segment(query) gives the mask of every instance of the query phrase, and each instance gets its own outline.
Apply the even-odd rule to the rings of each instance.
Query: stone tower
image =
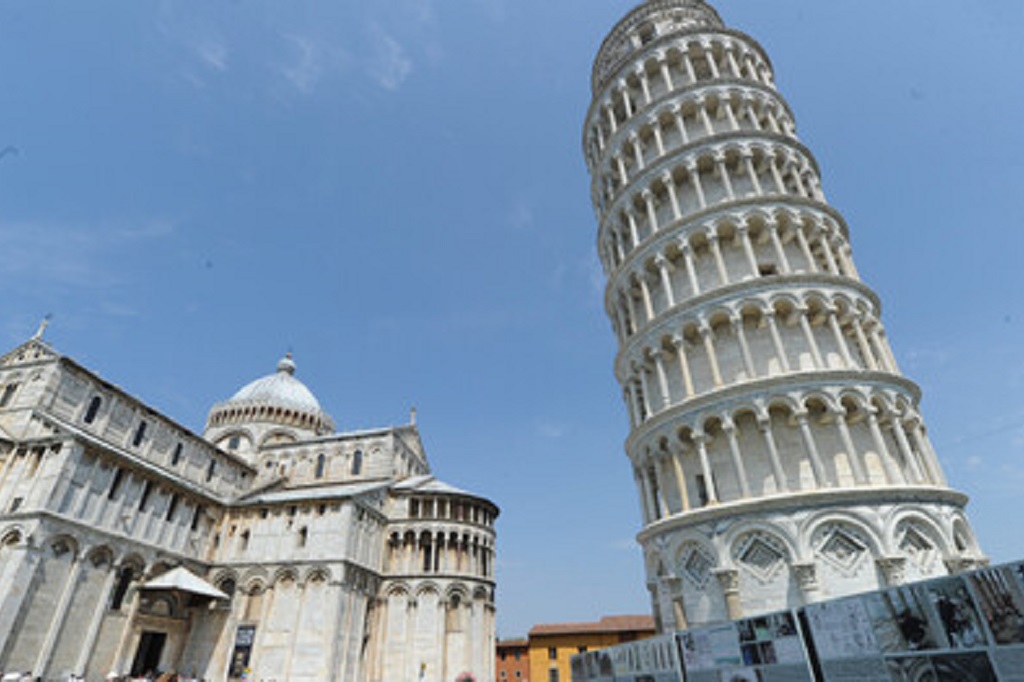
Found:
[[[592,75],[593,101],[586,118],[583,143],[599,225],[597,245],[607,279],[605,305],[619,343],[614,372],[622,387],[632,429],[625,444],[640,496],[647,580],[660,629],[667,630],[735,618],[963,569],[983,560],[963,511],[967,496],[948,488],[918,410],[920,390],[900,373],[881,324],[879,297],[860,280],[852,260],[845,219],[824,199],[817,162],[796,135],[792,111],[774,87],[771,61],[754,39],[725,26],[714,9],[700,0],[650,0],[633,9],[615,26],[598,51]]]

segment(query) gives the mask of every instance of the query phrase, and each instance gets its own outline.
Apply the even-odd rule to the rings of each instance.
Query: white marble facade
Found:
[[[433,478],[414,420],[403,426],[339,433],[312,393],[294,376],[295,364],[285,357],[275,373],[253,382],[211,410],[204,435],[197,435],[54,350],[37,336],[0,358],[0,671],[27,671],[46,680],[85,674],[89,680],[151,668],[174,669],[214,680],[231,679],[246,663],[257,680],[392,682],[407,679],[449,682],[465,671],[482,680],[493,678],[495,621],[494,598],[495,504]],[[174,567],[186,569],[199,587],[154,588]],[[208,588],[228,598],[201,595]]]
[[[948,487],[919,412],[920,389],[900,373],[881,322],[879,297],[857,276],[844,219],[825,199],[816,160],[797,137],[792,111],[776,89],[769,57],[753,39],[724,25],[716,11],[702,0],[648,0],[628,13],[603,41],[593,65],[593,100],[585,121],[583,143],[599,225],[597,246],[607,279],[605,303],[620,348],[614,365],[632,426],[626,445],[640,497],[647,579],[660,628],[667,630],[770,611],[960,569],[983,560],[963,511],[967,497]]]

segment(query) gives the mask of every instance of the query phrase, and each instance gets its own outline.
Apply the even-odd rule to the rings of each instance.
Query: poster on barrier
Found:
[[[612,653],[612,667],[616,681],[639,682],[678,682],[683,679],[678,650],[673,635],[662,635],[616,646]]]
[[[823,675],[829,680],[863,679],[866,674],[879,679],[906,680],[955,680],[961,682],[1024,679],[1024,571],[1018,563],[904,585],[857,596],[809,605],[802,609]]]
[[[793,612],[785,611],[735,621],[728,625],[679,633],[679,641],[687,679],[696,682],[745,682],[752,679],[761,682],[803,682],[813,679]]]
[[[615,682],[615,677],[612,662],[613,648],[586,652],[574,655],[570,659],[572,682]]]

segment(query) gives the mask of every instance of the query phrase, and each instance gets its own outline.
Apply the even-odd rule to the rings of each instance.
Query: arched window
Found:
[[[172,494],[166,511],[165,520],[168,521],[172,521],[179,502],[179,498],[178,494]]]
[[[132,567],[124,567],[119,571],[116,585],[111,597],[110,610],[120,610],[125,597],[134,576]]]
[[[237,586],[234,580],[230,578],[226,578],[217,583],[217,588],[229,597],[233,597],[236,591]]]
[[[361,472],[363,461],[363,455],[361,450],[356,450],[353,455],[352,462],[351,473],[353,476],[357,476],[361,474]]]
[[[171,462],[171,466],[177,466],[180,461],[183,449],[183,445],[181,443],[177,443],[173,452]]]
[[[91,400],[83,418],[84,423],[89,424],[93,423],[102,404],[102,398],[99,396],[94,396]]]
[[[132,443],[133,447],[138,447],[142,443],[145,436],[147,424],[145,421],[141,421],[138,426],[134,435]]]
[[[206,476],[206,481],[209,482],[212,480],[215,473],[216,467],[216,460],[210,460]]]
[[[326,458],[325,454],[318,454],[315,472],[315,478],[319,479],[323,478],[325,472],[326,462]]]
[[[308,539],[308,527],[302,527],[298,533],[298,539],[297,543],[299,548],[305,547]]]
[[[248,549],[251,535],[249,529],[240,534],[240,551],[245,551]]]
[[[260,586],[255,586],[249,593],[245,608],[245,620],[254,620],[258,618],[262,608],[263,596],[264,589]]]
[[[200,506],[195,507],[190,527],[192,531],[196,531],[199,527],[200,521],[205,513],[205,507],[202,505],[198,505]]]
[[[124,471],[121,469],[116,469],[112,482],[107,495],[108,499],[114,499],[118,492],[123,481],[124,475]]]
[[[0,395],[0,407],[6,407],[10,402],[18,388],[19,384],[17,383],[10,383],[4,389],[2,395]]]

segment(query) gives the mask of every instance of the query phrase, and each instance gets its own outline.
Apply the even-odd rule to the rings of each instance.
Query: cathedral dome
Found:
[[[209,414],[205,431],[207,438],[219,444],[223,441],[230,444],[226,449],[235,450],[242,438],[241,450],[250,450],[261,443],[291,441],[305,437],[322,435],[333,432],[333,420],[321,407],[319,401],[305,384],[294,376],[296,367],[290,353],[279,361],[276,372],[248,383],[227,400],[214,406]]]
[[[278,364],[276,372],[253,381],[242,388],[229,399],[226,404],[255,402],[271,404],[316,412],[321,411],[321,406],[311,391],[299,380],[294,377],[295,365],[289,352]]]

